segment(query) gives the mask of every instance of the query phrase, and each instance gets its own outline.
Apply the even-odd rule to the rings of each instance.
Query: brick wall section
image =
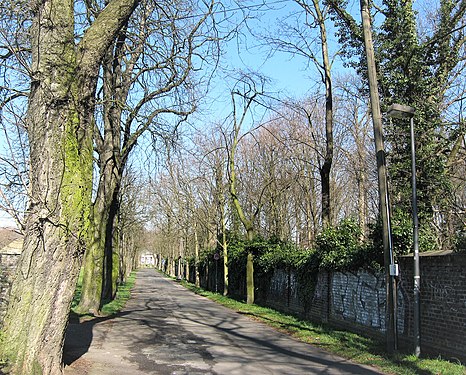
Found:
[[[457,358],[466,363],[466,253],[431,256],[420,255],[421,295],[421,351]],[[405,320],[406,333],[405,338],[412,342],[413,334],[413,257],[402,257],[400,261],[401,275],[399,281],[399,288],[408,301],[405,311]]]
[[[338,327],[378,337],[385,332],[385,278],[383,273],[377,274],[364,271],[328,274],[322,271],[318,276],[313,296],[303,296],[293,270],[277,269],[266,281],[259,281],[262,290],[259,294],[258,303],[319,322],[328,322]],[[466,361],[466,254],[452,254],[441,256],[421,256],[421,348],[423,352]],[[413,336],[413,270],[412,257],[402,257],[400,261],[400,277],[398,281],[397,308],[397,324],[400,342],[412,346]]]

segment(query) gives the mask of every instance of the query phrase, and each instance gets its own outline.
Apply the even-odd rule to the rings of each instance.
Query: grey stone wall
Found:
[[[14,273],[16,269],[16,265],[19,257],[19,254],[0,253],[0,326],[1,326],[8,302],[8,297],[11,284],[13,280]]]
[[[22,238],[15,234],[16,239],[12,238],[4,247],[0,249],[0,325],[1,327],[8,303],[8,298],[11,284],[13,280],[19,258],[21,253],[22,245]]]

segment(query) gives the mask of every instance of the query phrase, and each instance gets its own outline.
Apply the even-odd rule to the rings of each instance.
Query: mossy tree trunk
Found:
[[[223,280],[224,282],[223,295],[228,296],[228,290],[229,281],[228,270],[228,250],[226,220],[226,215],[225,211],[226,199],[225,200],[226,187],[224,181],[224,166],[225,161],[221,154],[217,154],[215,160],[214,168],[215,178],[215,188],[217,199],[217,212],[220,223],[220,229],[221,241],[217,233],[217,241],[219,241],[222,248],[223,258],[223,267],[224,275]]]
[[[118,194],[118,187],[121,181],[119,177],[118,169],[115,165],[113,156],[104,154],[101,155],[101,160],[105,160],[105,163],[100,162],[100,178],[96,198],[92,210],[88,243],[88,247],[83,266],[83,281],[81,298],[78,308],[78,312],[97,314],[100,309],[102,304],[102,300],[111,298],[114,292],[113,283],[113,239],[115,218],[117,214]]]
[[[231,201],[239,219],[243,225],[247,235],[247,239],[250,243],[255,238],[254,222],[259,212],[260,202],[258,202],[256,211],[252,215],[251,219],[247,217],[244,211],[237,192],[237,181],[235,157],[240,139],[240,130],[250,107],[259,94],[253,89],[249,96],[244,97],[245,102],[238,120],[237,115],[237,109],[235,99],[235,95],[244,96],[235,92],[231,92],[233,107],[233,120],[234,124],[233,135],[230,146],[228,158],[229,190]],[[254,274],[253,255],[248,248],[246,267],[246,282],[247,304],[253,304],[255,298],[254,293],[255,289],[254,282]]]
[[[255,295],[254,272],[254,257],[251,251],[248,248],[246,267],[246,278],[247,304],[253,304],[255,300]],[[247,232],[248,243],[251,243],[254,238],[254,232],[251,228]]]
[[[90,224],[92,181],[92,121],[94,110],[94,94],[100,62],[107,48],[118,31],[127,20],[137,4],[137,0],[112,0],[86,31],[81,41],[76,46],[74,31],[74,0],[44,0],[33,4],[33,23],[31,29],[31,90],[28,107],[28,133],[30,145],[30,198],[23,249],[11,291],[10,301],[4,323],[5,342],[0,350],[2,357],[7,358],[12,374],[62,374],[62,351],[67,320]]]
[[[126,102],[131,84],[127,81],[132,72],[123,72],[121,65],[123,61],[121,46],[124,40],[124,33],[120,33],[107,51],[102,64],[103,70],[103,130],[95,128],[94,139],[98,156],[99,177],[97,191],[92,213],[92,229],[88,241],[88,251],[84,260],[82,293],[78,309],[79,313],[88,313],[97,314],[102,306],[103,301],[112,299],[116,291],[116,275],[118,271],[119,261],[115,259],[117,253],[114,248],[114,234],[119,211],[120,191],[124,169],[129,153],[135,144],[134,140],[127,141],[122,146],[121,131],[122,114],[123,110],[121,104]]]
[[[223,252],[223,257],[224,279],[224,286],[223,295],[227,296],[229,292],[229,279],[228,256],[228,246],[226,230],[226,223],[224,203],[223,201],[220,209],[221,229],[221,244]]]
[[[234,151],[236,148],[237,143],[235,139],[236,144],[230,151],[229,171],[230,179],[230,194],[234,208],[235,208],[238,216],[246,231],[248,241],[251,242],[254,238],[254,229],[253,222],[246,217],[236,191],[236,183],[237,185],[234,158]],[[248,249],[246,269],[246,280],[247,302],[249,304],[254,304],[254,278],[253,255]]]

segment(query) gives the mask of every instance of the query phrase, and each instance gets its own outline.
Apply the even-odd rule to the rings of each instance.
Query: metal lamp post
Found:
[[[414,309],[413,313],[414,327],[414,354],[419,358],[420,352],[420,277],[419,254],[419,229],[418,218],[417,199],[416,176],[415,140],[414,131],[414,125],[413,118],[415,113],[415,109],[409,106],[398,104],[392,104],[389,108],[387,114],[389,117],[398,118],[410,118],[411,157],[412,181],[412,208],[413,230],[413,246],[414,268]]]

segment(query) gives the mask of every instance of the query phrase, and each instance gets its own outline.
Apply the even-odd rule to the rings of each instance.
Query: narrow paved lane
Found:
[[[70,325],[65,346],[65,375],[134,375],[145,374],[178,375],[219,374],[223,375],[300,374],[347,374],[370,375],[381,374],[375,370],[354,364],[341,358],[326,353],[321,350],[295,340],[264,325],[216,304],[205,298],[196,295],[151,269],[145,269],[138,272],[136,285],[125,309],[115,318]]]

